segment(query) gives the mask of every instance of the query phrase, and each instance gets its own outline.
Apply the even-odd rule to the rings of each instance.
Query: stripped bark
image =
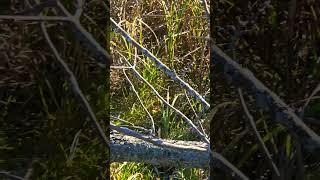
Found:
[[[184,146],[184,148],[169,148],[156,146],[150,143],[134,137],[120,134],[118,133],[110,133],[110,158],[111,162],[132,162],[145,163],[167,167],[194,168],[209,168],[209,154],[207,150],[207,144],[205,143],[194,141],[186,141],[166,140],[162,140],[169,144],[181,146]]]

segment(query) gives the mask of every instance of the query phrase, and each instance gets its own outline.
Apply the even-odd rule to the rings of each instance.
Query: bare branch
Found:
[[[76,19],[80,20],[81,15],[82,15],[84,3],[85,3],[85,0],[77,0],[77,9],[75,15],[74,15]]]
[[[111,59],[112,59],[108,52],[97,42],[87,30],[83,27],[78,19],[71,15],[71,13],[64,7],[62,3],[58,0],[57,3],[58,6],[65,15],[71,19],[71,25],[76,33],[77,36],[85,43],[86,47],[90,50],[92,54],[95,58],[95,60],[99,62],[99,63],[106,64],[108,68],[110,65]]]
[[[166,75],[167,75],[173,80],[177,82],[182,87],[188,91],[191,95],[202,103],[205,107],[205,109],[209,109],[210,105],[204,98],[187,83],[181,79],[178,75],[171,70],[149,51],[144,47],[141,45],[136,41],[123,29],[111,18],[110,19],[112,23],[115,27],[116,28],[116,32],[120,33],[125,39],[139,50],[154,62],[158,68],[164,71]]]
[[[106,136],[94,113],[90,105],[83,94],[72,71],[70,70],[68,66],[60,56],[57,50],[51,40],[49,36],[46,28],[44,24],[45,23],[41,23],[41,28],[45,38],[51,50],[54,54],[57,60],[57,61],[63,70],[67,77],[69,81],[68,81],[71,88],[76,95],[77,95],[78,99],[83,106],[87,112],[90,118],[93,122],[96,129],[100,137],[107,147],[109,147],[109,140]]]
[[[154,120],[152,116],[148,110],[144,105],[140,97],[133,84],[127,75],[124,69],[123,72],[127,80],[131,86],[132,89],[136,95],[138,99],[144,110],[145,110],[149,117],[151,121],[152,125],[152,133],[154,134],[156,133]]]
[[[305,148],[310,151],[320,151],[320,137],[312,130],[307,126],[304,123],[285,102],[284,102],[273,92],[269,89],[253,75],[253,73],[247,69],[242,67],[237,63],[233,60],[219,48],[211,42],[211,51],[213,59],[212,59],[215,64],[220,64],[224,67],[224,72],[229,79],[236,85],[239,87],[244,87],[254,92],[256,96],[257,104],[259,107],[270,111],[274,117],[273,119],[286,127],[299,136],[299,138],[303,143]]]
[[[215,167],[219,168],[225,172],[227,174],[228,174],[237,179],[245,180],[249,180],[249,178],[245,175],[238,169],[232,164],[228,161],[221,155],[213,151],[209,150],[211,155],[212,160],[212,164],[214,168]]]
[[[146,80],[143,77],[135,68],[132,68],[132,69],[136,76],[149,86],[152,90],[158,97],[159,99],[172,109],[181,116],[192,129],[203,141],[209,143],[209,141],[205,135],[201,132],[200,131],[188,117],[179,110],[171,105],[170,103],[166,101],[152,85]],[[128,60],[126,59],[125,59],[129,65],[129,66],[133,67],[132,66]]]
[[[307,99],[304,105],[303,106],[301,113],[301,117],[305,116],[304,115],[305,108],[307,107],[311,100],[320,90],[320,84],[318,84],[316,88],[315,88],[311,94]]]
[[[208,138],[208,136],[205,131],[203,127],[202,123],[200,119],[200,117],[195,110],[190,100],[190,98],[189,98],[187,93],[185,89],[184,93],[185,91],[185,95],[188,102],[192,110],[195,115],[195,120],[199,122],[198,123],[200,127],[203,134]],[[202,112],[198,113],[201,114],[201,113]]]
[[[276,165],[272,159],[271,155],[264,143],[262,138],[261,137],[260,133],[258,131],[252,116],[249,111],[245,103],[242,92],[240,88],[238,88],[238,91],[240,98],[241,103],[245,113],[255,134],[259,143],[266,155],[271,167],[272,167],[277,176],[280,177],[280,173],[279,170]]]
[[[4,171],[0,171],[0,175],[3,174],[1,175],[6,176],[12,179],[25,180],[27,179],[11,174],[10,172]]]
[[[205,10],[206,15],[209,19],[210,15],[210,8],[208,3],[207,0],[201,0]]]

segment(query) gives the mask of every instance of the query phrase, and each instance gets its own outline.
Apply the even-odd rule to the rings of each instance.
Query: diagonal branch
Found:
[[[260,81],[254,76],[252,72],[247,69],[242,67],[236,62],[232,59],[219,48],[211,42],[211,55],[213,63],[222,65],[225,73],[228,78],[237,86],[246,88],[252,91],[256,95],[257,105],[261,108],[270,111],[275,120],[283,125],[292,132],[299,136],[299,138],[303,143],[306,149],[312,152],[320,150],[320,137],[301,120],[288,105],[284,102],[273,92],[269,89]]]
[[[48,33],[44,23],[41,23],[41,28],[45,38],[51,50],[54,54],[59,64],[62,68],[64,72],[67,77],[69,84],[71,88],[76,95],[78,99],[83,106],[87,112],[90,118],[93,122],[98,134],[107,147],[109,147],[109,140],[105,134],[104,131],[96,118],[96,117],[89,103],[86,99],[80,88],[76,79],[73,73],[69,68],[68,66],[61,57],[58,52],[51,40]]]
[[[173,106],[163,98],[155,88],[146,80],[143,77],[135,68],[132,68],[133,71],[135,75],[152,89],[152,90],[159,99],[163,102],[169,107],[172,109],[184,119],[185,121],[199,137],[205,142],[209,143],[209,140],[207,138],[197,127],[188,117],[179,110]],[[128,63],[130,67],[133,67],[130,62],[126,59],[125,59],[127,63]]]
[[[201,3],[203,4],[207,18],[208,17],[209,19],[210,15],[210,8],[208,3],[207,0],[201,0],[202,2]]]
[[[110,19],[112,23],[115,27],[117,32],[122,35],[125,39],[138,49],[150,59],[152,60],[159,69],[163,70],[165,74],[169,76],[172,80],[176,81],[182,87],[187,90],[189,94],[190,94],[195,98],[201,102],[205,107],[205,109],[209,109],[210,105],[202,96],[187,83],[181,79],[178,75],[171,70],[164,64],[154,55],[144,47],[141,45],[136,41],[123,29],[111,18]]]
[[[11,174],[10,172],[4,171],[0,171],[0,175],[3,174],[1,175],[6,176],[11,179],[23,180],[27,180],[24,178],[20,177],[16,175]]]
[[[145,110],[149,117],[151,121],[152,125],[152,134],[155,134],[156,133],[154,120],[152,116],[148,110],[145,106],[140,97],[136,89],[135,88],[134,84],[133,84],[127,75],[124,69],[123,68],[123,72],[127,80],[131,86],[132,89],[136,95],[138,99],[144,110]]]
[[[265,153],[270,164],[270,165],[273,169],[277,176],[280,177],[280,173],[279,170],[276,165],[273,161],[270,153],[265,145],[261,136],[259,132],[258,131],[252,116],[249,111],[243,97],[242,91],[239,87],[238,90],[238,91],[240,98],[241,103],[247,117],[253,130],[262,149]]]

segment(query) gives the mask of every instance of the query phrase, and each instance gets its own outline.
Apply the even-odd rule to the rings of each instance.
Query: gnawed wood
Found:
[[[110,158],[111,162],[131,162],[146,163],[154,165],[158,165],[168,167],[180,167],[185,168],[189,167],[196,168],[209,168],[209,159],[208,144],[200,142],[192,141],[162,140],[169,144],[184,146],[184,148],[169,148],[156,146],[148,142],[141,140],[137,138],[116,133],[110,133]]]

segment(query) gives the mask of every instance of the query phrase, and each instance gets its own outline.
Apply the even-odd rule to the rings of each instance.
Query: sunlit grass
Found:
[[[208,76],[209,70],[208,54],[204,38],[209,33],[207,24],[207,20],[202,17],[204,12],[203,7],[198,1],[184,0],[178,2],[169,0],[171,1],[156,1],[140,2],[134,5],[126,1],[113,2],[114,10],[110,10],[114,18],[121,22],[121,26],[136,40],[151,52],[172,70],[173,70],[198,91],[203,94],[207,91],[209,86],[208,79],[202,77]],[[191,104],[186,99],[184,90],[177,84],[170,79],[147,58],[137,50],[118,34],[112,33],[111,40],[111,48],[116,64],[127,65],[124,60],[122,64],[120,59],[124,57],[131,63],[137,62],[136,68],[139,72],[161,95],[170,104],[180,110],[192,119],[196,117],[191,108],[192,105],[196,110],[198,114],[201,110],[201,104],[189,97]],[[167,106],[150,90],[149,86],[138,80],[130,70],[125,70],[133,84],[145,106],[152,115],[154,119],[158,137],[169,139],[190,140],[197,140],[196,136],[190,132],[190,127],[172,109]],[[111,105],[112,113],[119,115],[123,119],[140,126],[151,129],[151,123],[145,111],[130,88],[130,85],[125,81],[125,77],[120,71],[112,70],[122,81],[116,86],[111,86],[113,96],[111,98]],[[153,179],[164,177],[167,170],[143,164],[133,163],[112,163],[111,170],[111,177],[115,179],[126,179],[130,178],[141,179]],[[200,179],[202,170],[196,169],[175,169],[170,173],[168,170],[168,176],[180,179]],[[118,9],[116,7],[123,7]]]

